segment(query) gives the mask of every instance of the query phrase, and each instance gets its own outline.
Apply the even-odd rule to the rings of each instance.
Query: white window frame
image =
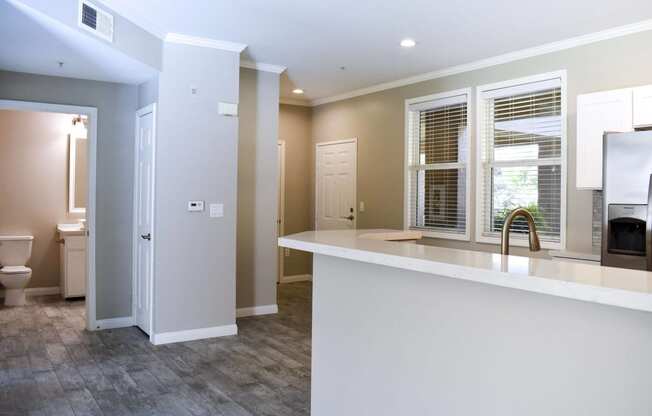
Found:
[[[567,190],[567,70],[561,70],[542,74],[484,85],[476,87],[476,156],[476,204],[475,208],[476,214],[475,241],[479,243],[500,244],[500,236],[483,236],[483,230],[484,176],[484,172],[482,168],[482,139],[484,132],[484,126],[483,119],[486,109],[484,104],[483,93],[494,90],[508,88],[516,88],[527,84],[548,81],[559,78],[561,86],[561,172],[560,219],[560,243],[541,241],[541,247],[545,249],[566,249]],[[510,239],[510,246],[528,247],[528,238],[517,238],[513,235]]]
[[[466,88],[419,97],[411,98],[405,100],[404,128],[404,202],[404,218],[403,227],[406,231],[410,229],[410,202],[409,198],[410,194],[409,183],[410,179],[409,158],[410,139],[409,134],[409,114],[411,105],[461,96],[466,96],[467,114],[467,118],[466,122],[468,138],[465,150],[468,156],[466,162],[449,163],[450,168],[465,168],[466,172],[465,188],[465,202],[466,206],[465,221],[465,234],[459,234],[422,230],[423,237],[467,241],[471,241],[471,194],[472,162],[471,143],[473,136],[470,129],[473,116],[471,102],[472,104],[472,88]]]

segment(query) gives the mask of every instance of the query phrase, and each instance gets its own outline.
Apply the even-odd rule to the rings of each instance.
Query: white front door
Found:
[[[135,303],[135,324],[145,332],[150,335],[151,327],[151,304],[153,273],[153,210],[154,176],[155,106],[153,105],[138,111],[137,115],[135,193],[135,246],[136,244],[134,289]]]
[[[357,146],[356,139],[335,142],[318,144],[316,152],[316,230],[343,229],[356,229],[356,223],[356,174]]]

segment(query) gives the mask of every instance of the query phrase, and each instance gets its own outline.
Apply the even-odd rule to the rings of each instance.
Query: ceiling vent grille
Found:
[[[113,42],[114,20],[112,15],[105,11],[99,8],[91,2],[84,0],[80,0],[79,5],[79,10],[78,25],[82,28],[109,42]]]

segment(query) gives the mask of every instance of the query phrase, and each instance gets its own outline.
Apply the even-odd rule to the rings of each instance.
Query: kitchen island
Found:
[[[494,254],[364,238],[359,235],[382,230],[304,232],[279,239],[279,246],[313,253],[312,415],[546,415],[651,415],[652,407],[652,273],[576,263]]]

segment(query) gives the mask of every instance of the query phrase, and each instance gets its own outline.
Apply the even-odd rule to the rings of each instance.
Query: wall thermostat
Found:
[[[188,203],[187,210],[191,212],[199,212],[204,211],[204,201],[189,201]]]

